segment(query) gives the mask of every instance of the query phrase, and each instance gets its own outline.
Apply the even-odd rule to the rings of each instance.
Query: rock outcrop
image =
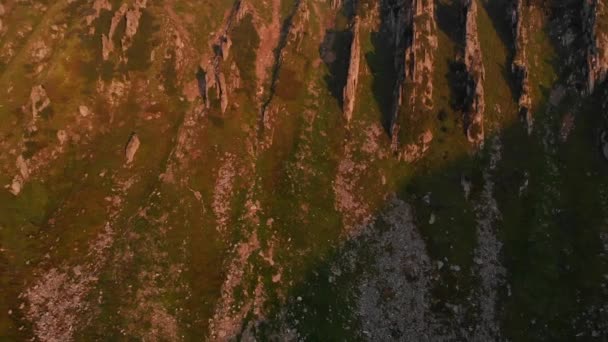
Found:
[[[140,141],[136,133],[133,133],[129,139],[129,140],[125,149],[125,154],[127,166],[133,162],[134,157],[140,146]]]
[[[125,2],[114,14],[108,35],[102,34],[102,56],[104,60],[108,60],[115,48],[113,38],[119,23],[124,19],[126,22],[126,26],[124,34],[120,39],[122,52],[126,52],[131,45],[134,37],[137,32],[139,26],[139,22],[142,14],[141,10],[145,8],[147,0],[139,0],[134,3],[133,8],[129,9],[129,7]]]
[[[433,140],[433,136],[432,131],[428,130],[418,136],[417,142],[406,145],[401,153],[400,158],[401,159],[407,162],[413,162],[423,157],[425,152],[430,148],[430,144]]]
[[[310,12],[305,1],[295,1],[292,10],[284,21],[284,25],[281,28],[277,46],[274,50],[274,56],[272,64],[272,69],[269,89],[267,92],[262,89],[261,94],[261,103],[258,120],[258,130],[262,136],[265,129],[271,129],[272,125],[272,113],[276,112],[277,108],[272,105],[279,78],[282,62],[284,57],[283,53],[290,45],[295,45],[297,50],[303,39],[305,24],[308,20]]]
[[[218,42],[219,48],[219,50],[221,54],[222,60],[224,61],[228,58],[230,49],[232,45],[232,41],[229,36],[225,36],[221,38],[219,44]]]
[[[476,145],[483,145],[484,137],[484,130],[483,119],[485,110],[484,89],[485,72],[480,44],[478,35],[477,18],[477,5],[476,0],[464,0],[465,20],[465,44],[464,59],[467,75],[466,93],[465,116],[465,127],[467,138],[470,142]]]
[[[142,14],[140,4],[136,3],[135,7],[127,11],[125,16],[126,18],[126,25],[125,34],[121,40],[123,53],[131,46],[133,38],[137,32],[139,26],[139,22]],[[143,5],[145,8],[145,1]]]
[[[124,4],[115,12],[111,22],[110,29],[108,35],[102,34],[102,54],[103,60],[108,60],[110,55],[114,50],[113,37],[117,28],[119,23],[126,13],[128,9],[128,5]]]
[[[351,121],[356,99],[356,93],[358,80],[360,59],[359,25],[359,18],[355,16],[352,26],[352,41],[350,51],[350,59],[347,77],[346,84],[343,90],[343,110],[347,123]]]
[[[530,89],[527,63],[526,46],[528,42],[528,34],[526,24],[524,17],[525,5],[523,0],[514,0],[511,10],[510,16],[512,27],[512,32],[514,39],[514,43],[515,53],[512,65],[512,71],[516,79],[519,88],[518,99],[519,115],[526,124],[529,135],[532,132],[533,120],[531,112],[531,104]]]
[[[217,84],[219,89],[220,103],[222,113],[224,113],[226,110],[228,106],[228,100],[227,87],[225,78],[224,74],[220,72],[217,76]]]
[[[38,118],[40,113],[50,106],[51,102],[47,95],[45,88],[41,84],[33,87],[30,93],[30,100],[25,110],[30,112],[32,116],[32,121],[35,123]]]
[[[16,166],[19,172],[13,179],[9,187],[9,192],[16,196],[20,193],[25,182],[29,177],[29,168],[23,156],[19,155],[16,161]]]
[[[608,28],[602,27],[601,23],[605,22],[608,18],[608,14],[603,0],[585,0],[583,8],[583,24],[587,42],[587,90],[589,94],[593,93],[596,86],[605,81],[608,74]]]
[[[94,14],[90,14],[85,17],[88,26],[90,26],[94,20],[95,20],[100,17],[101,10],[105,10],[109,11],[113,8],[108,0],[95,0],[93,3],[93,8]]]
[[[210,103],[208,95],[211,88],[215,88],[217,97],[220,101],[220,105],[222,113],[226,111],[229,103],[227,82],[226,77],[222,71],[222,64],[228,57],[232,43],[229,34],[236,23],[243,18],[246,12],[246,8],[241,1],[236,1],[230,13],[226,19],[221,29],[212,42],[213,50],[213,54],[209,60],[204,60],[199,66],[199,75],[204,75],[204,83],[199,76],[199,86],[205,86],[200,92],[205,94],[204,98],[206,108],[210,108]]]
[[[392,147],[394,151],[398,150],[400,145],[398,134],[400,127],[398,119],[401,106],[404,98],[409,109],[413,113],[419,110],[426,111],[433,110],[433,85],[434,55],[438,43],[436,33],[435,6],[433,1],[413,0],[409,4],[404,2],[400,8],[400,14],[394,23],[396,32],[405,32],[405,38],[404,43],[398,33],[395,38],[395,43],[398,48],[403,43],[404,47],[403,58],[400,53],[395,66],[399,73],[398,85],[395,90],[393,111],[390,126],[390,130],[392,141]],[[408,151],[402,151],[404,154],[411,155]],[[405,148],[409,150],[413,144]],[[409,158],[403,156],[405,160]]]
[[[435,8],[433,1],[417,0],[412,0],[412,7],[411,28],[412,35],[410,44],[406,46],[405,55],[405,76],[406,82],[411,83],[411,90],[409,101],[412,105],[416,104],[417,99],[421,101],[420,106],[431,110],[433,106],[433,87],[432,76],[434,61],[434,52],[437,48],[438,41],[436,35]]]

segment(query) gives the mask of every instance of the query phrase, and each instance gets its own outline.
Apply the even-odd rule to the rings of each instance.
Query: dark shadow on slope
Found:
[[[587,66],[586,53],[582,52],[587,50],[587,39],[583,31],[583,20],[582,16],[584,5],[584,1],[556,1],[545,6],[549,17],[548,33],[551,42],[560,57],[559,63],[554,63],[555,70],[560,70],[560,78],[566,78],[570,75],[576,75],[572,83],[577,92],[583,92],[586,88],[586,83],[585,79],[587,75],[586,64]],[[574,34],[571,45],[564,45],[564,37]]]
[[[390,7],[391,1],[381,1],[381,21],[378,32],[371,32],[371,41],[374,48],[372,52],[368,52],[365,56],[366,61],[371,71],[373,80],[372,85],[372,90],[374,98],[381,114],[380,120],[387,134],[390,135],[390,126],[392,118],[392,111],[394,104],[394,96],[395,88],[399,79],[395,65],[396,60],[404,54],[402,50],[400,55],[397,47],[395,46],[393,34],[390,30],[390,24],[389,20],[390,16],[396,15]]]
[[[348,70],[350,62],[350,49],[352,44],[353,36],[349,23],[351,23],[355,15],[357,5],[356,1],[344,1],[334,20],[334,25],[331,29],[327,29],[322,42],[319,47],[319,55],[321,59],[327,67],[329,72],[324,78],[327,87],[331,94],[335,98],[340,109],[343,109],[343,90],[347,82]]]
[[[206,72],[199,66],[195,75],[196,76],[199,93],[205,104],[207,103],[207,91]]]
[[[514,47],[514,38],[512,34],[509,13],[511,6],[510,1],[506,0],[483,0],[483,6],[491,20],[492,25],[504,45],[508,47]]]
[[[495,223],[497,238],[503,243],[501,261],[507,272],[507,281],[498,288],[497,318],[504,338],[512,340],[549,340],[574,339],[579,332],[585,338],[608,331],[607,314],[602,307],[608,300],[608,293],[602,286],[608,267],[599,235],[608,233],[603,223],[606,214],[602,207],[600,187],[608,187],[608,165],[598,154],[596,124],[602,119],[595,113],[581,118],[582,122],[570,141],[559,146],[558,162],[560,166],[556,179],[550,179],[553,172],[544,162],[543,137],[535,137],[523,155],[518,143],[528,135],[515,124],[500,133],[503,148],[501,160],[492,175],[494,182],[494,196],[503,217]],[[473,200],[480,202],[484,184],[482,170],[488,165],[487,152],[477,156],[465,155],[443,164],[437,169],[420,168],[399,190],[398,196],[412,206],[415,225],[425,241],[432,266],[426,275],[430,278],[428,303],[444,330],[439,334],[457,340],[466,340],[475,337],[475,324],[480,322],[474,303],[481,298],[478,275],[472,275],[478,267],[472,258],[477,242]],[[298,258],[310,264],[307,273],[296,277],[296,283],[285,296],[286,300],[268,315],[269,319],[258,326],[257,335],[263,339],[274,333],[285,332],[285,322],[299,332],[303,340],[349,340],[378,338],[362,332],[358,322],[356,300],[361,282],[376,276],[369,268],[375,257],[368,247],[371,240],[385,229],[381,224],[370,228],[369,233],[350,240],[322,242],[321,254],[301,253]],[[379,288],[378,303],[388,303],[400,296],[393,283],[387,282]],[[386,269],[404,282],[412,281],[411,262],[403,260],[402,269]],[[465,199],[459,180],[464,175],[473,182],[469,203]],[[390,329],[390,339],[411,339],[395,326]],[[599,97],[586,103],[583,113],[596,107]],[[547,192],[547,186],[558,186],[560,194]],[[462,310],[460,315],[454,314],[455,304]],[[399,312],[391,312],[393,319],[400,319]],[[588,169],[593,170],[593,176],[584,176]],[[430,214],[435,214],[435,222],[429,222]],[[437,266],[438,260],[445,264],[440,270]],[[387,209],[379,208],[376,218]],[[460,267],[457,272],[449,267],[455,265]],[[338,231],[342,227],[327,227]],[[435,331],[427,331],[432,338]]]
[[[469,80],[466,70],[465,64],[459,60],[448,60],[445,62],[449,64],[449,72],[445,75],[446,79],[450,86],[450,106],[455,113],[463,113],[467,106],[467,101],[468,101],[466,92],[467,84]]]
[[[436,1],[437,26],[454,44],[454,48],[453,55],[446,59],[445,62],[448,66],[448,71],[445,75],[445,79],[449,87],[450,92],[449,99],[449,105],[455,115],[454,119],[457,125],[462,125],[467,98],[466,90],[468,79],[465,66],[462,57],[464,46],[464,37],[462,11],[462,7],[458,1],[444,0]]]
[[[491,24],[501,40],[504,46],[508,48],[507,60],[505,65],[509,65],[513,62],[515,55],[514,29],[511,24],[509,14],[512,7],[511,1],[501,0],[487,0],[482,3],[490,19]],[[516,75],[509,68],[503,67],[501,69],[501,73],[509,86],[513,101],[518,102],[521,90],[518,84]]]
[[[319,48],[319,55],[328,68],[329,72],[324,78],[326,84],[332,95],[336,100],[341,109],[343,106],[343,90],[346,84],[350,55],[350,47],[353,37],[351,30],[326,30],[325,36],[323,42]]]
[[[463,32],[461,26],[461,18],[459,18],[460,8],[458,1],[440,0],[436,0],[436,5],[437,27],[447,35],[449,39],[459,45],[462,45]]]

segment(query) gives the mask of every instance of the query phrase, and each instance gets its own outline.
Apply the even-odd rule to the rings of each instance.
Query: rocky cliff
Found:
[[[470,142],[477,145],[483,144],[484,138],[484,120],[485,104],[484,93],[485,71],[479,39],[478,22],[478,6],[476,0],[464,0],[464,19],[465,23],[464,52],[464,62],[466,69],[467,76],[466,87],[465,122],[465,128],[467,137]]]
[[[393,148],[396,152],[401,154],[401,158],[409,162],[420,158],[426,150],[426,146],[432,138],[431,132],[415,132],[421,135],[420,141],[406,142],[399,140],[404,140],[399,133],[402,125],[407,123],[399,119],[400,114],[414,116],[423,115],[433,109],[433,85],[434,57],[437,44],[435,15],[435,6],[433,2],[427,1],[415,1],[405,2],[401,10],[401,17],[397,21],[395,32],[403,32],[404,37],[400,38],[395,43],[398,48],[403,43],[403,60],[396,60],[396,68],[399,72],[394,101],[390,127]]]
[[[583,25],[587,43],[587,89],[589,93],[593,92],[597,86],[605,80],[608,72],[608,35],[605,31],[608,19],[608,10],[602,0],[585,0],[583,7]]]
[[[351,121],[356,99],[357,86],[359,74],[360,55],[359,28],[359,20],[356,16],[353,21],[351,30],[352,34],[352,41],[350,47],[350,53],[346,83],[343,92],[343,110],[347,123]]]
[[[512,71],[516,80],[518,88],[518,103],[520,115],[527,127],[529,135],[532,131],[533,125],[533,119],[531,115],[531,109],[532,103],[530,95],[530,90],[529,73],[527,64],[526,45],[529,44],[529,34],[525,19],[526,6],[524,1],[519,0],[515,0],[512,4],[510,17],[511,21],[514,44],[514,55],[512,67]]]
[[[436,52],[438,41],[436,36],[435,3],[431,1],[413,0],[410,9],[411,16],[408,20],[411,26],[408,31],[411,35],[410,40],[406,42],[405,57],[405,75],[406,85],[412,89],[408,101],[411,106],[416,106],[430,110],[433,108],[433,84],[432,80],[435,62],[434,57]]]

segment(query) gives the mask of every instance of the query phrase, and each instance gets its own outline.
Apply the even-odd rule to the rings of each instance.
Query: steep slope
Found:
[[[0,183],[0,339],[52,341],[111,340],[333,340],[564,340],[608,338],[608,175],[605,1],[441,0],[167,0],[162,2],[139,0],[4,0],[0,1]]]

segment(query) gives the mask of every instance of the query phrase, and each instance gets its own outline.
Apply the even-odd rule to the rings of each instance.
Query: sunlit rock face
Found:
[[[608,338],[608,87],[606,83],[608,30],[605,0],[561,1],[487,0],[170,0],[162,1],[128,0],[0,0],[0,340],[23,341],[149,340],[154,341],[439,341],[604,340]]]

